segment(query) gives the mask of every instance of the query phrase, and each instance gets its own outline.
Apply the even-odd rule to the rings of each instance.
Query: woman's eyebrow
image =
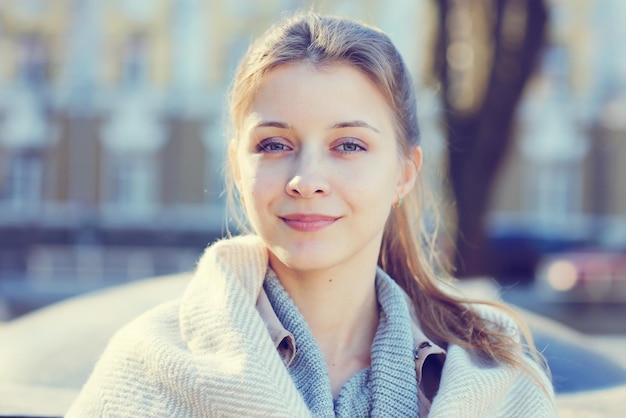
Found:
[[[284,122],[267,120],[267,121],[262,120],[257,123],[256,123],[254,127],[256,128],[271,127],[283,129],[287,130],[291,130],[292,128],[290,125]]]
[[[331,127],[331,129],[335,129],[346,128],[355,127],[366,128],[375,131],[375,132],[380,133],[378,129],[364,121],[358,120],[353,120],[355,121],[351,121],[341,122],[336,124]]]

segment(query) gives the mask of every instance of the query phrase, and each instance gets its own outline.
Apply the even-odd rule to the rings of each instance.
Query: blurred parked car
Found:
[[[546,255],[540,261],[537,266],[535,285],[541,297],[551,301],[598,303],[605,302],[626,303],[626,252],[611,251],[599,249],[585,249]]]
[[[537,268],[541,261],[549,255],[558,254],[573,251],[579,248],[596,246],[589,231],[593,229],[593,225],[588,222],[581,222],[565,225],[547,225],[532,218],[514,217],[499,215],[494,217],[490,220],[487,230],[488,241],[486,249],[488,260],[486,273],[503,285],[518,284],[532,284]]]

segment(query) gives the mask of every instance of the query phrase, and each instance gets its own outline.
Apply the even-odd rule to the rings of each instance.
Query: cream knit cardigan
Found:
[[[247,416],[302,417],[311,416],[281,359],[256,308],[256,303],[268,265],[267,253],[261,241],[255,236],[245,236],[221,241],[210,247],[201,259],[194,277],[182,298],[155,308],[133,321],[114,336],[66,417],[242,417]],[[440,388],[430,410],[429,417],[556,417],[553,397],[547,395],[529,378],[514,370],[500,367],[486,367],[476,364],[470,354],[459,347],[450,345],[444,365]]]

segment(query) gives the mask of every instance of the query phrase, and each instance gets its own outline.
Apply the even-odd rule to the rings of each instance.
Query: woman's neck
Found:
[[[294,272],[270,257],[270,262],[280,281],[303,316],[325,359],[329,374],[334,395],[336,396],[343,385],[352,375],[371,364],[371,347],[378,325],[378,306],[375,285],[376,265],[346,268],[336,267],[331,270],[318,271]]]

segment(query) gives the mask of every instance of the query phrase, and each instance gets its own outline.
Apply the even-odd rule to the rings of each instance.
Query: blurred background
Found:
[[[226,220],[221,173],[225,151],[225,97],[235,66],[252,39],[288,11],[311,8],[362,20],[386,31],[402,53],[416,80],[428,177],[443,207],[445,229],[440,242],[460,277],[491,277],[501,286],[504,299],[555,318],[588,333],[626,333],[626,245],[626,33],[624,0],[264,0],[0,0],[0,319],[5,321],[56,301],[88,291],[153,276],[191,270],[204,247],[225,234]]]

